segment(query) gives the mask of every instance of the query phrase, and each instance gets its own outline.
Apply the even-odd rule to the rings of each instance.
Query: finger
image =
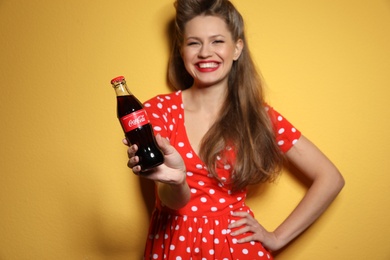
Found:
[[[231,213],[233,216],[240,217],[244,217],[251,216],[248,212],[244,211],[235,211]]]
[[[135,165],[132,169],[133,173],[137,175],[140,173],[141,169],[141,168],[138,164],[136,167]]]
[[[256,235],[250,235],[248,236],[247,236],[237,240],[237,243],[245,243],[253,241],[258,241],[255,236]]]
[[[158,144],[164,154],[164,155],[168,155],[174,152],[173,147],[171,146],[169,141],[165,138],[164,138],[159,134],[157,134],[156,137],[157,144]]]
[[[250,232],[252,232],[250,227],[248,226],[244,226],[246,227],[241,228],[230,233],[232,236],[236,236]]]
[[[129,146],[129,143],[125,137],[122,141],[122,143],[128,146]]]
[[[248,225],[248,222],[246,218],[244,218],[234,221],[232,221],[228,226],[229,229],[238,228],[238,227]]]
[[[127,151],[128,152],[128,156],[129,158],[134,157],[138,149],[138,147],[135,143],[134,145],[130,146]]]

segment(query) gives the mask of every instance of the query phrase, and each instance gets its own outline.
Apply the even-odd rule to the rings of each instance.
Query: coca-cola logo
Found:
[[[121,123],[126,133],[132,130],[142,126],[149,123],[149,120],[145,110],[143,109],[137,111],[120,118]]]
[[[142,125],[142,123],[146,121],[145,115],[141,115],[136,118],[132,120],[129,120],[128,122],[128,126],[132,128],[132,127],[140,125]]]

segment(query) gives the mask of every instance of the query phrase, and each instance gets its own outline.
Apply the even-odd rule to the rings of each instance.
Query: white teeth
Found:
[[[219,65],[216,63],[199,63],[199,67],[202,68],[215,68]]]

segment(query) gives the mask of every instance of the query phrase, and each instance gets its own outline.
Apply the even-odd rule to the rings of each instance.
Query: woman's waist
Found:
[[[231,213],[237,211],[244,211],[249,213],[253,215],[252,210],[246,205],[244,201],[231,204],[227,205],[207,204],[201,205],[203,204],[197,204],[189,203],[181,209],[175,210],[165,206],[159,201],[157,201],[156,210],[161,214],[168,214],[172,216],[196,218],[217,218],[221,216],[231,216]]]

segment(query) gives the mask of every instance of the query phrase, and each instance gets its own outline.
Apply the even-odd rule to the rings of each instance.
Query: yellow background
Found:
[[[172,0],[114,1],[47,1],[0,0],[0,117],[0,260],[41,259],[140,259],[148,225],[148,211],[142,198],[139,180],[126,166],[126,149],[121,142],[123,135],[115,113],[115,94],[109,83],[114,76],[126,75],[131,90],[142,102],[156,94],[170,92],[166,85],[166,68],[169,48],[168,24],[174,13]],[[281,260],[332,259],[390,259],[390,179],[389,140],[390,122],[389,110],[390,86],[390,0],[299,0],[293,1],[253,0],[235,1],[236,5],[246,19],[249,44],[266,82],[269,102],[292,122],[333,160],[346,178],[346,187],[329,210],[307,231],[276,257]],[[286,170],[277,183],[253,189],[248,203],[253,207],[259,221],[271,230],[282,221],[301,197],[306,187]]]

